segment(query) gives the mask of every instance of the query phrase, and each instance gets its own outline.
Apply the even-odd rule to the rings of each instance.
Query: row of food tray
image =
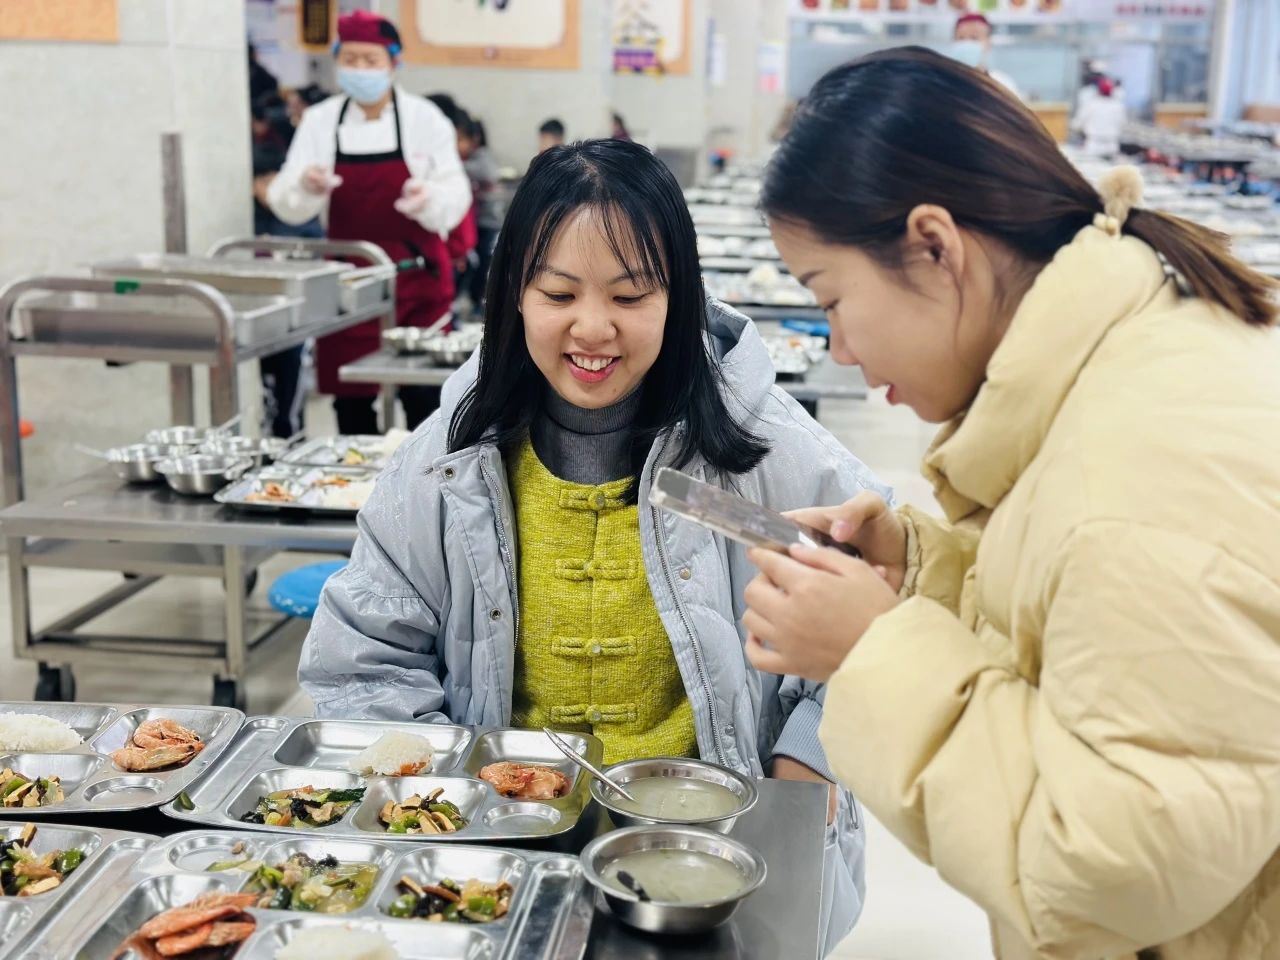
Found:
[[[292,957],[415,958],[428,946],[433,957],[581,957],[597,889],[617,919],[649,931],[690,932],[721,924],[765,880],[766,864],[752,848],[723,835],[757,800],[751,779],[701,760],[658,758],[615,764],[607,772],[635,796],[631,803],[591,780],[540,731],[429,724],[254,717],[224,708],[95,704],[0,703],[0,818],[13,820],[0,845],[0,956],[115,957],[193,956]],[[165,839],[69,824],[75,816],[156,808],[200,828]],[[586,813],[595,802],[621,827],[588,843],[580,856],[479,844],[552,841],[595,830]],[[592,735],[563,733],[569,752],[598,765],[604,748]],[[343,944],[344,954],[325,951],[325,940]]]

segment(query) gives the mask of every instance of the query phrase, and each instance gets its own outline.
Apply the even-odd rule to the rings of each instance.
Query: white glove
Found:
[[[330,168],[318,165],[311,165],[306,168],[301,177],[301,184],[304,190],[315,195],[325,195],[342,185],[343,178],[334,174]]]
[[[410,219],[416,219],[426,208],[430,192],[428,185],[422,180],[415,178],[410,178],[405,183],[402,189],[401,197],[394,203],[394,209]]]

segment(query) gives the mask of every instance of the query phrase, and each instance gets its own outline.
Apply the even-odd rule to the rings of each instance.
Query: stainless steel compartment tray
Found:
[[[367,467],[324,467],[296,465],[279,462],[246,474],[214,495],[215,501],[248,511],[271,513],[305,512],[347,516],[354,516],[367,498],[378,471]],[[350,495],[352,499],[348,504],[326,500],[327,488],[319,485],[322,480],[336,477],[346,478],[351,486],[331,488]],[[293,499],[288,501],[253,499],[263,494],[269,484],[280,485]]]
[[[271,294],[302,298],[304,303],[296,318],[296,325],[324,322],[338,315],[340,308],[339,277],[352,266],[339,262],[316,260],[280,260],[272,258],[204,257],[180,254],[158,254],[152,253],[96,262],[91,269],[95,276],[126,278],[156,277],[189,279],[204,282],[222,291],[232,293]]]
[[[78,848],[86,854],[82,863],[61,885],[46,893],[31,897],[0,897],[0,958],[37,956],[19,951],[29,938],[51,928],[56,917],[73,906],[98,876],[122,876],[156,838],[141,834],[61,823],[38,822],[34,848],[37,853]],[[23,823],[0,826],[0,839],[11,840],[21,833]]]
[[[377,839],[398,844],[504,842],[552,838],[573,830],[591,802],[588,779],[539,731],[361,720],[319,720],[258,717],[249,719],[221,761],[187,792],[187,797],[162,808],[171,817],[200,824],[246,831],[284,833],[293,836]],[[264,793],[305,786],[353,787],[366,786],[364,798],[353,805],[339,822],[319,828],[295,828],[243,823],[241,819]],[[418,777],[359,777],[347,770],[347,760],[392,729],[428,737],[436,751],[431,768]],[[445,799],[455,803],[470,823],[455,833],[424,835],[389,835],[378,822],[378,813],[386,801],[424,793],[443,786]],[[484,765],[502,760],[538,763],[563,771],[572,784],[569,794],[549,802],[505,799],[477,775]],[[604,750],[598,738],[583,734],[563,734],[582,756],[599,766]]]
[[[52,816],[130,812],[170,802],[217,762],[223,751],[231,744],[245,717],[239,710],[212,706],[21,702],[0,702],[0,713],[38,714],[59,720],[75,729],[85,740],[77,749],[62,752],[0,751],[0,767],[10,767],[29,778],[53,775],[60,776],[65,799],[62,803],[32,808],[0,808],[0,818],[7,820],[47,819]],[[200,734],[206,748],[183,767],[145,772],[121,771],[109,755],[124,745],[140,723],[152,718],[170,718]]]
[[[300,444],[280,458],[281,463],[321,466],[355,466],[382,469],[396,447],[389,447],[389,441],[395,438],[389,435],[341,435],[317,437]],[[347,453],[353,450],[366,458],[361,464],[346,464]],[[408,432],[396,431],[401,442],[409,436]]]
[[[254,917],[257,929],[235,954],[237,960],[272,960],[277,950],[301,929],[343,926],[377,930],[392,942],[401,960],[526,960],[579,960],[585,953],[595,903],[576,858],[541,852],[458,845],[417,850],[381,841],[358,841],[309,834],[284,837],[202,830],[176,834],[154,844],[109,886],[98,882],[72,901],[58,923],[45,925],[27,944],[27,957],[108,960],[122,941],[151,916],[208,892],[236,892],[248,882],[248,875],[237,871],[207,872],[211,863],[245,856],[275,864],[300,851],[316,858],[330,853],[340,861],[374,863],[380,870],[365,904],[346,914],[322,914],[250,907],[246,912]],[[425,884],[448,876],[460,882],[472,877],[493,883],[506,878],[514,888],[510,914],[488,924],[445,924],[393,918],[384,911],[397,894],[398,879],[406,874]],[[231,853],[237,842],[245,844],[240,854]]]
[[[175,349],[212,349],[216,344],[216,331],[209,308],[190,297],[101,293],[74,291],[49,294],[24,301],[18,308],[19,323],[32,342],[70,342],[104,344],[125,343]],[[301,312],[302,300],[294,297],[224,293],[233,312],[233,331],[236,344],[250,346],[282,337],[294,326],[294,317]]]
[[[390,282],[394,274],[391,267],[378,267],[352,271],[340,279],[340,304],[343,311],[349,313],[361,311],[387,300],[390,293]]]

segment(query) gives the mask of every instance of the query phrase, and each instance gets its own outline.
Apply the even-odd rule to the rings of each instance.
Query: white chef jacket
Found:
[[[1107,157],[1120,153],[1120,138],[1127,119],[1127,110],[1121,94],[1117,92],[1108,98],[1099,94],[1086,100],[1073,119],[1072,126],[1084,134],[1084,154],[1093,157]]]
[[[301,187],[302,174],[312,164],[332,169],[335,161],[335,130],[341,139],[342,151],[347,154],[378,154],[396,149],[395,112],[389,103],[377,118],[370,120],[354,100],[343,117],[340,131],[336,125],[347,95],[340,93],[305,110],[282,168],[269,187],[266,201],[274,213],[285,223],[301,224],[327,212],[328,195],[316,195]],[[398,86],[394,89],[398,106],[404,158],[412,177],[425,181],[429,189],[426,207],[414,219],[428,230],[445,236],[461,222],[472,203],[470,184],[458,154],[455,129],[442,112],[429,100],[407,92]]]

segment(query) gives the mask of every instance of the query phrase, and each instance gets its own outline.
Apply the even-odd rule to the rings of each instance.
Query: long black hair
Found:
[[[921,202],[943,205],[960,225],[998,239],[1030,263],[1045,264],[1105,207],[1099,193],[1069,162],[1037,117],[986,75],[925,49],[908,47],[874,53],[830,70],[814,87],[795,114],[793,125],[771,162],[764,179],[762,206],[771,219],[803,224],[828,243],[858,247],[887,267],[901,267],[908,214]],[[1250,324],[1272,324],[1277,310],[1270,297],[1275,284],[1230,256],[1226,237],[1193,223],[1149,209],[1131,209],[1123,231],[1149,244],[1185,277],[1198,297],[1220,304]]]
[[[725,385],[705,339],[706,305],[697,252],[695,229],[679,186],[669,170],[642,145],[614,140],[595,140],[552,148],[535,158],[515,195],[494,250],[488,281],[479,374],[458,405],[450,424],[449,445],[451,453],[487,439],[505,448],[523,441],[550,388],[528,352],[519,306],[524,290],[542,270],[558,229],[576,212],[587,207],[597,212],[612,251],[633,280],[651,276],[668,294],[668,311],[660,353],[642,382],[639,410],[632,428],[630,501],[634,503],[643,466],[656,436],[682,422],[686,424],[674,462],[683,466],[698,454],[719,472],[737,474],[753,469],[768,452],[766,444],[730,415],[722,393]]]

